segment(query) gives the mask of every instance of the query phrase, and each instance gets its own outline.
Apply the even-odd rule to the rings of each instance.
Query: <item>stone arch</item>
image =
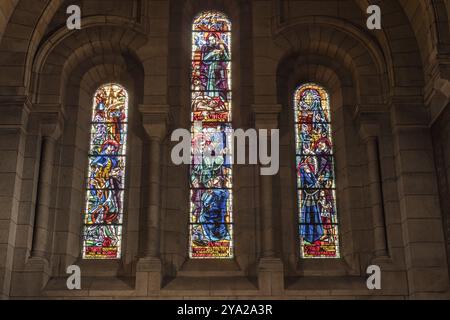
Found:
[[[276,74],[277,62],[294,53],[301,54],[315,54],[325,56],[338,61],[349,70],[357,92],[357,103],[381,103],[387,98],[389,84],[394,81],[394,75],[389,72],[390,68],[386,66],[390,62],[385,60],[385,56],[378,45],[365,36],[356,28],[339,20],[326,17],[306,17],[298,20],[288,26],[278,30],[275,35],[273,45],[268,45],[266,49],[261,48],[261,55],[258,59],[257,63],[265,66],[265,75]],[[255,89],[263,92],[274,92],[274,87],[268,88],[266,83],[258,90],[258,82]],[[304,37],[298,38],[297,33],[303,31]],[[309,32],[304,32],[306,27]]]
[[[391,90],[393,95],[399,95],[412,94],[421,95],[424,82],[423,62],[420,55],[420,50],[418,46],[417,39],[413,36],[414,32],[410,23],[399,2],[397,1],[383,1],[380,3],[376,3],[366,0],[354,0],[361,10],[365,17],[367,8],[370,4],[376,4],[380,5],[383,15],[381,31],[374,31],[373,34],[383,48],[384,55],[393,61],[391,67],[393,68],[392,72],[395,78],[394,85]]]
[[[65,267],[80,258],[81,221],[79,213],[84,208],[84,179],[86,175],[89,138],[90,115],[92,111],[92,98],[97,88],[103,84],[113,82],[123,85],[127,90],[130,97],[129,112],[128,148],[127,153],[128,158],[125,203],[127,215],[124,225],[122,249],[124,253],[122,261],[109,271],[113,273],[120,272],[127,274],[131,269],[139,247],[139,226],[140,212],[135,203],[141,203],[141,193],[140,188],[142,172],[141,165],[142,157],[141,150],[145,135],[140,121],[139,106],[143,100],[143,83],[144,73],[141,65],[131,57],[118,53],[110,53],[81,61],[67,76],[65,83],[66,89],[61,98],[66,120],[61,139],[61,160],[56,165],[62,174],[58,175],[59,194],[56,200],[59,212],[55,217],[54,239],[52,253],[52,260],[55,264],[60,266],[55,275],[65,274]],[[87,273],[96,272],[87,267]]]
[[[8,57],[4,61],[2,73],[5,77],[0,77],[0,83],[9,86],[8,90],[3,88],[5,94],[10,95],[24,95],[29,93],[29,86],[32,81],[32,69],[35,62],[35,56],[42,44],[42,40],[52,36],[48,34],[48,29],[55,15],[66,1],[64,0],[53,0],[49,1],[45,0],[7,0],[17,2],[17,3],[9,21],[8,27],[5,31],[3,38],[0,37],[0,50],[10,51],[14,51],[15,54]],[[98,21],[104,20],[107,25],[111,21],[117,21],[121,17],[104,15]],[[132,18],[130,21],[124,23],[123,27],[138,27],[143,26]],[[89,23],[97,18],[87,17],[89,18],[82,18],[82,23],[86,22]],[[134,17],[139,20],[142,17]],[[14,68],[8,66],[13,64]]]
[[[287,266],[289,276],[308,275],[318,264],[313,261],[303,260],[299,263],[299,254],[298,250],[299,240],[294,226],[298,225],[296,194],[296,184],[293,166],[295,155],[293,124],[292,98],[296,88],[300,85],[306,83],[316,83],[326,88],[330,95],[333,124],[333,138],[335,142],[338,215],[340,223],[340,231],[342,260],[330,261],[321,261],[323,269],[336,275],[360,274],[359,258],[354,258],[371,246],[370,241],[359,240],[356,230],[363,228],[370,228],[370,225],[365,225],[357,216],[367,215],[360,200],[365,196],[356,175],[362,170],[361,165],[363,161],[361,147],[353,117],[356,111],[357,92],[353,75],[354,71],[348,68],[338,61],[323,55],[300,53],[293,53],[281,60],[277,72],[277,80],[278,102],[283,108],[280,117],[280,153],[281,165],[277,183],[275,199],[278,199],[282,217],[280,226],[283,239],[279,239]]]

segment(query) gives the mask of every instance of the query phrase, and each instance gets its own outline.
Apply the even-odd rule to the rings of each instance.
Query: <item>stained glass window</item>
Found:
[[[294,102],[296,151],[297,185],[299,217],[300,250],[302,258],[339,258],[339,246],[337,212],[336,208],[335,175],[333,147],[330,114],[329,96],[325,89],[315,84],[304,84],[296,90]]]
[[[86,190],[86,205],[84,215],[83,244],[83,259],[119,259],[121,255],[122,226],[124,211],[123,202],[124,198],[126,156],[128,97],[126,90],[122,86],[115,84],[108,84],[99,88],[95,94],[93,102],[93,110],[91,122],[91,132],[89,157],[89,166]]]
[[[224,14],[214,11],[206,11],[196,17],[193,24],[192,41],[192,55],[191,94],[192,147],[190,173],[190,258],[196,259],[207,258],[233,258],[232,187],[232,168],[229,153],[231,149],[230,132],[232,130],[231,121],[231,22]]]

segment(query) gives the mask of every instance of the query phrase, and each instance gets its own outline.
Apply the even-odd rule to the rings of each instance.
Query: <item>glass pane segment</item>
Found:
[[[231,122],[231,92],[226,92],[222,93],[218,91],[214,91],[212,92],[192,92],[192,106],[191,104],[192,112],[192,121],[213,122]]]
[[[190,253],[190,258],[233,258],[233,249],[232,251],[233,244],[232,240],[233,236],[233,225],[229,224],[190,224],[190,240],[191,244]]]
[[[206,223],[211,224],[232,223],[232,193],[227,189],[200,189],[196,190],[191,190],[191,223]]]
[[[127,129],[127,124],[122,124],[119,126],[108,123],[96,123],[91,126],[91,149],[92,154],[124,155],[126,149]]]
[[[335,187],[334,178],[334,160],[333,156],[297,156],[297,171],[298,187],[302,189],[329,189]]]
[[[298,89],[295,97],[294,108],[295,113],[297,122],[307,123],[316,122],[323,122],[330,123],[330,115],[329,100],[328,95],[324,89],[317,86],[311,85],[313,86],[307,86]]]
[[[125,156],[109,156],[99,155],[97,156],[89,156],[89,164],[88,189],[124,189],[125,167]]]
[[[314,226],[316,225],[308,224],[304,225],[300,224],[300,231],[299,229],[300,236],[301,252],[304,258],[339,258],[338,233],[338,226],[329,224]],[[310,243],[311,239],[314,239],[314,235],[318,230],[329,235],[327,238],[315,240]]]
[[[87,224],[84,228],[83,236],[84,234],[83,257],[85,259],[118,259],[122,256],[120,251],[122,232],[122,227],[114,225],[94,225],[88,226]]]
[[[232,188],[232,171],[231,166],[223,163],[223,161],[215,161],[213,162],[201,165],[192,165],[190,169],[190,178],[191,188],[195,189],[200,188]]]
[[[302,124],[296,124],[295,127],[296,136],[299,137],[296,141],[296,150],[297,154],[302,155],[333,155],[333,144],[331,138],[331,129],[329,123],[314,123],[308,124],[304,123]]]
[[[336,224],[339,222],[337,220],[335,198],[335,190],[326,189],[317,191],[318,190],[306,190],[298,190],[298,197],[300,212],[300,222],[305,224],[305,220],[312,221],[313,223],[332,224]],[[307,208],[313,208],[312,212],[316,212],[320,215],[318,217],[310,216],[306,217],[304,213],[309,212]]]
[[[126,90],[122,87],[118,85],[114,84],[108,84],[110,85],[105,85],[98,89],[95,95],[94,100],[94,104],[92,122],[94,123],[99,122],[118,123],[123,122],[127,122],[127,112],[128,96]]]
[[[120,191],[104,189],[92,189],[87,191],[87,205],[85,217],[85,224],[122,224],[122,219],[124,192]]]

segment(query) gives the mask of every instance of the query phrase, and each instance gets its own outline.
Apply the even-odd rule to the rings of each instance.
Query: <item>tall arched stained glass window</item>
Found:
[[[224,14],[216,11],[208,11],[200,14],[194,19],[192,37],[191,112],[192,152],[191,156],[190,177],[190,245],[189,250],[190,258],[196,259],[207,258],[233,258],[232,193],[232,168],[229,154],[231,139],[231,67],[231,22]]]
[[[296,158],[299,217],[300,250],[302,258],[339,258],[339,244],[335,189],[335,174],[329,96],[325,89],[315,84],[306,84],[299,87],[296,92],[294,102],[295,122]]]
[[[128,95],[125,89],[117,84],[108,84],[101,87],[96,91],[93,102],[93,110],[91,122],[91,132],[89,158],[89,168],[87,182],[87,189],[86,204],[84,216],[83,245],[83,259],[119,259],[121,255],[122,227],[124,211],[124,199],[127,131]]]

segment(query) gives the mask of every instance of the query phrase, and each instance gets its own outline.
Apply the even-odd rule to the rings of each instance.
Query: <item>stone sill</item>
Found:
[[[161,294],[178,295],[185,293],[187,295],[195,293],[195,295],[203,294],[221,295],[234,294],[243,295],[247,294],[254,295],[258,293],[257,280],[256,278],[239,277],[178,277],[170,279],[165,279],[163,286],[161,290]]]
[[[347,263],[344,259],[300,259],[297,265],[297,270],[294,271],[294,276],[302,276],[306,277],[323,276],[328,277],[332,276],[336,277],[355,276],[359,276],[359,272],[355,272]]]
[[[82,290],[68,290],[66,285],[67,277],[57,278],[52,278],[48,283],[42,293],[43,297],[71,297],[75,298],[80,297],[98,297],[121,296],[135,296],[135,278],[103,277],[81,277],[81,286]]]
[[[230,294],[236,296],[257,296],[260,294],[256,284],[257,280],[244,277],[203,277],[199,278],[189,277],[176,277],[178,278],[165,279],[165,284],[161,290],[150,294],[150,297],[156,297],[166,298],[175,297],[179,298],[184,297],[215,296],[229,296]],[[87,277],[82,279],[81,284],[83,290],[68,290],[66,286],[66,278],[54,278],[50,280],[39,299],[54,299],[67,298],[71,299],[86,298],[143,298],[147,297],[139,294],[135,288],[135,278],[118,278],[114,277],[96,278]]]
[[[245,271],[243,271],[235,260],[214,260],[210,259],[198,260],[187,259],[183,264],[178,272],[176,278],[181,277],[193,277],[197,278],[208,277],[246,277]]]

